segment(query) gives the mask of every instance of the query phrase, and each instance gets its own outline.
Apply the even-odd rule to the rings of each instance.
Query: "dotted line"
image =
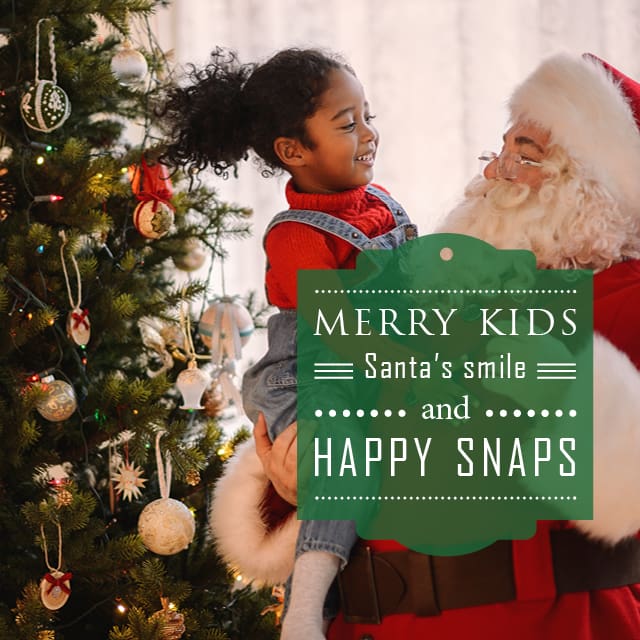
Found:
[[[407,413],[405,409],[400,409],[394,412],[392,409],[379,410],[375,409],[368,410],[360,409],[353,411],[349,409],[344,409],[340,411],[334,409],[330,409],[325,412],[321,409],[315,409],[314,416],[318,418],[323,417],[323,415],[333,418],[338,416],[348,418],[352,416],[352,415],[359,418],[365,417],[366,414],[373,418],[380,416],[389,417],[393,417],[394,414],[401,418],[406,417]]]
[[[536,410],[530,409],[525,412],[519,409],[512,410],[511,412],[505,409],[500,409],[498,412],[491,409],[487,409],[485,412],[485,416],[490,418],[495,416],[500,417],[508,417],[510,416],[518,418],[524,415],[528,417],[534,417],[537,415],[544,418],[550,417],[552,415],[556,417],[563,417],[565,413],[561,408],[554,411],[543,409],[537,412]],[[577,411],[574,409],[570,409],[566,414],[569,417],[573,418],[577,416]]]
[[[401,496],[377,496],[314,496],[315,501],[334,501],[338,502],[345,501],[444,501],[524,501],[577,501],[578,496],[488,496]]]
[[[315,289],[314,294],[453,294],[490,294],[494,295],[499,294],[577,294],[579,290],[573,289],[466,289]]]

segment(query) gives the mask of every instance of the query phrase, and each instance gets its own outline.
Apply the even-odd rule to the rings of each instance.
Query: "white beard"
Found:
[[[525,249],[533,252],[540,268],[587,268],[601,270],[626,257],[640,257],[639,223],[621,211],[606,189],[592,182],[580,179],[574,175],[567,177],[562,176],[546,181],[538,191],[534,191],[527,185],[500,180],[488,180],[481,176],[474,178],[465,189],[465,199],[449,213],[437,231],[464,234],[479,238],[499,249]]]

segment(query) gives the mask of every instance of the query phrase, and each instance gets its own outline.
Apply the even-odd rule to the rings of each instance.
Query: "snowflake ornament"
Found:
[[[115,489],[118,495],[122,495],[125,500],[131,501],[141,497],[141,491],[148,479],[142,478],[143,470],[128,461],[123,461],[113,476],[113,480],[115,484]]]

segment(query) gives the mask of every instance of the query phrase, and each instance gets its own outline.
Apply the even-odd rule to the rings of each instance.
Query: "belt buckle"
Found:
[[[380,624],[381,620],[379,601],[376,589],[371,548],[367,545],[361,553],[353,553],[346,567],[339,573],[338,577],[341,605],[344,619],[347,623],[370,624]]]

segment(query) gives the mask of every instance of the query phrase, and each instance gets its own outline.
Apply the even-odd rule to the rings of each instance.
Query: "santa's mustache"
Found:
[[[531,189],[528,184],[503,180],[487,180],[483,176],[479,175],[468,185],[465,191],[465,198],[469,199],[482,198],[486,200],[485,205],[497,212],[506,210],[523,205],[529,199],[532,194]]]
[[[609,192],[594,181],[585,179],[576,172],[557,171],[553,177],[545,181],[539,189],[532,189],[526,184],[499,179],[488,180],[482,176],[477,176],[466,186],[464,199],[450,212],[439,226],[438,232],[458,233],[473,236],[491,244],[498,249],[523,249],[533,251],[541,268],[590,268],[598,271],[625,257],[640,257],[640,218],[622,210]]]

